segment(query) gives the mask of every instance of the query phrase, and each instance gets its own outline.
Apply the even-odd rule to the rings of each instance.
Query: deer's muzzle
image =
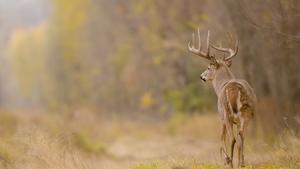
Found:
[[[205,82],[206,82],[206,79],[204,77],[200,76],[200,79]]]

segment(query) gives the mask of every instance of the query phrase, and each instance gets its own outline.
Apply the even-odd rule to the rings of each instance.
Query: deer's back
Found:
[[[221,112],[223,117],[225,112],[226,113],[230,116],[236,116],[239,112],[239,117],[241,114],[241,116],[249,118],[253,118],[255,111],[256,101],[256,97],[251,87],[246,81],[242,80],[231,80],[224,86],[219,96],[218,105],[219,108]]]

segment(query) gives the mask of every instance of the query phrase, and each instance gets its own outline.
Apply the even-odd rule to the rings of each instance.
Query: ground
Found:
[[[0,128],[2,139],[0,143],[0,157],[2,168],[31,169],[39,168],[110,169],[199,169],[224,168],[223,161],[219,154],[220,140],[220,127],[218,117],[216,113],[210,113],[199,115],[185,115],[179,114],[174,116],[167,120],[153,120],[147,121],[139,119],[132,120],[132,119],[116,117],[102,117],[86,111],[81,111],[69,114],[29,113],[25,114],[8,112],[1,113]],[[285,168],[300,168],[300,141],[293,132],[288,131],[279,136],[273,142],[266,142],[264,137],[255,135],[249,129],[248,133],[249,137],[246,141],[246,148],[245,152],[247,168],[262,168],[266,169]]]

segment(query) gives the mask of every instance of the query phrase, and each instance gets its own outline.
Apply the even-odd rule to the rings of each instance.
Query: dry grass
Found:
[[[94,168],[101,169],[196,169],[207,169],[222,168],[223,165],[218,153],[219,143],[219,132],[218,117],[213,114],[187,116],[183,115],[177,115],[165,122],[158,122],[158,123],[139,121],[132,121],[115,118],[108,120],[93,113],[87,110],[83,110],[70,114],[63,114],[65,115],[42,113],[15,113],[2,111],[0,114],[0,168],[15,169],[36,169],[40,168],[59,169],[90,169]],[[300,140],[295,133],[288,131],[278,137],[274,144],[267,144],[261,139],[249,139],[247,143],[246,152],[246,158],[249,164],[246,168],[252,168],[275,169],[279,168],[296,169],[300,168]]]

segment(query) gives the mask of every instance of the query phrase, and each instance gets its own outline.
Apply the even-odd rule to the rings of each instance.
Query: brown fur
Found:
[[[239,118],[236,118],[240,115],[238,115],[239,111],[243,117],[247,116],[247,118],[251,119],[254,117],[255,109],[255,97],[254,93],[249,85],[246,81],[238,80],[230,80],[224,87],[220,96],[220,98],[225,106],[224,106],[226,110],[227,113],[232,113],[234,114],[229,114],[229,118],[232,123],[238,124],[240,123]],[[238,105],[238,101],[239,99],[239,104],[241,105]],[[231,109],[230,107],[231,104]]]

